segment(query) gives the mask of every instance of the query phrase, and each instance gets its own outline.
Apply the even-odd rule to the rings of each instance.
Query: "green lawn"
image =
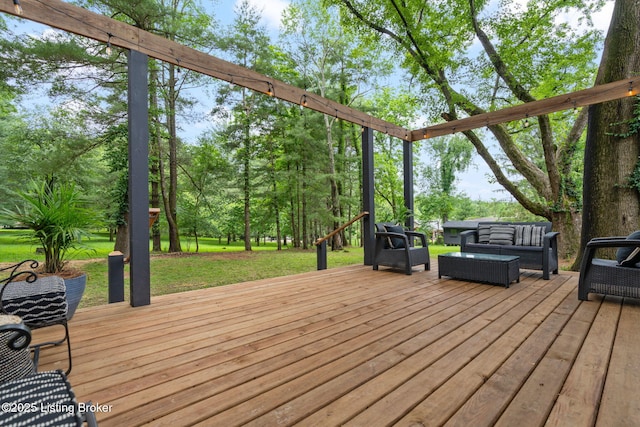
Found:
[[[37,243],[25,239],[25,231],[0,229],[0,262],[18,262],[25,259],[44,260],[41,256],[36,253]],[[90,250],[79,250],[69,254],[68,259],[73,260],[82,260],[100,258],[106,258],[113,249],[115,243],[109,239],[108,233],[93,233],[91,238],[84,243]],[[244,242],[240,241],[227,245],[225,240],[221,242],[213,238],[199,238],[199,252],[235,252],[244,250]],[[183,252],[196,252],[195,239],[186,237],[181,240]],[[272,250],[276,249],[276,244],[269,242],[265,244],[261,242],[260,246],[256,246],[254,241],[253,246],[253,251]],[[163,252],[168,249],[168,241],[162,243]]]
[[[220,244],[217,239],[203,238],[200,242],[200,252],[195,254],[195,242],[182,239],[183,254],[151,254],[151,287],[152,295],[159,295],[266,278],[285,276],[315,270],[317,261],[315,249],[305,250],[287,248],[277,252],[275,243],[253,247],[253,251],[245,252],[243,242],[236,242],[230,245]],[[72,254],[72,263],[88,273],[87,287],[80,307],[107,304],[108,286],[107,257],[113,249],[113,242],[109,241],[108,235],[98,234],[87,243],[92,249],[91,253],[81,252]],[[20,232],[15,230],[0,230],[0,263],[10,263],[28,259],[43,261],[43,257],[35,252],[36,245],[31,244],[19,238]],[[363,248],[348,248],[342,251],[328,252],[328,267],[332,268],[363,263]],[[457,250],[457,247],[430,246],[430,254],[432,258],[441,253]],[[128,299],[128,265],[125,274],[125,298]]]

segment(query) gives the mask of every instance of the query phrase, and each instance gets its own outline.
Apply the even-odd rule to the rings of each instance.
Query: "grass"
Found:
[[[39,246],[37,242],[30,241],[25,238],[26,230],[16,230],[0,229],[0,262],[17,262],[28,259],[44,260],[42,256],[37,254],[36,250]],[[113,251],[114,241],[110,240],[108,233],[93,233],[91,238],[84,243],[90,250],[79,250],[69,254],[68,260],[83,260],[99,258],[107,258],[109,253]],[[199,238],[199,252],[235,252],[244,250],[244,241],[234,242],[227,245],[225,241],[220,242],[217,238]],[[193,238],[182,238],[181,243],[184,252],[195,252],[196,246]],[[276,249],[276,244],[271,242],[266,243],[261,242],[260,246],[256,246],[254,241],[253,246],[254,251],[272,250]],[[162,241],[162,250],[167,252],[168,242]]]
[[[199,253],[187,252],[196,250],[194,242],[182,241],[184,254],[151,254],[151,295],[158,295],[274,277],[279,277],[316,270],[316,250],[285,249],[277,252],[275,243],[258,246],[254,246],[251,252],[244,251],[244,242],[238,242],[228,245],[219,243],[217,239],[203,238],[200,242]],[[88,275],[87,288],[83,297],[80,307],[102,305],[107,303],[108,295],[108,280],[107,261],[108,255],[113,249],[113,244],[106,234],[98,234],[87,243],[93,251],[74,253],[71,258],[73,265],[85,271]],[[28,259],[43,261],[43,256],[35,253],[36,246],[19,238],[20,231],[13,230],[0,230],[0,263],[13,263]],[[363,248],[351,248],[341,251],[329,251],[327,262],[329,268],[358,264],[363,263]],[[429,247],[431,257],[457,249],[449,247],[434,245]],[[128,265],[125,269],[125,300],[128,300]]]

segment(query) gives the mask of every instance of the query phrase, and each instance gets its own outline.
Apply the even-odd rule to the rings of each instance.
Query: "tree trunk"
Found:
[[[117,226],[116,236],[116,240],[114,246],[114,251],[119,251],[123,254],[125,258],[129,257],[129,251],[128,218],[125,223]]]
[[[245,251],[252,251],[251,240],[251,227],[250,223],[251,219],[250,210],[251,205],[250,192],[250,166],[250,137],[248,124],[245,124],[246,130],[244,145],[245,154],[243,160],[243,183],[244,205],[244,235]]]
[[[309,237],[309,222],[308,217],[307,194],[308,189],[307,178],[307,158],[306,154],[307,152],[305,149],[304,154],[302,169],[302,200],[301,204],[302,212],[302,223],[301,227],[302,231],[302,241],[303,249],[308,249],[310,240]]]
[[[583,199],[584,204],[582,225],[581,250],[572,269],[578,269],[582,258],[582,252],[591,238],[600,237],[626,235],[640,227],[640,202],[638,190],[629,186],[629,179],[638,161],[640,141],[638,134],[623,137],[614,135],[629,132],[628,126],[622,122],[634,119],[633,108],[636,97],[627,98],[590,106],[585,153]],[[605,46],[596,84],[602,84],[635,76],[640,73],[640,52],[637,48],[640,44],[640,2],[636,0],[616,0],[610,28],[605,42]],[[632,87],[635,94],[639,91],[640,85],[637,81]]]
[[[558,237],[558,253],[560,259],[569,260],[573,258],[578,252],[579,247],[581,223],[581,216],[580,212],[575,210],[570,212],[553,212],[551,220],[554,230],[560,233]]]
[[[333,218],[333,230],[337,229],[340,225],[339,220],[341,212],[339,192],[337,179],[332,128],[332,119],[325,115],[325,126],[327,134],[327,145],[328,151],[329,169],[328,173],[330,182],[331,206],[331,210]],[[332,250],[341,250],[343,247],[342,239],[340,233],[336,233],[331,240],[331,246]]]
[[[169,87],[167,116],[168,120],[169,142],[169,183],[168,204],[169,208],[166,213],[166,216],[171,219],[168,221],[169,229],[169,252],[181,252],[180,238],[179,234],[177,216],[177,177],[178,173],[177,160],[177,147],[178,143],[177,139],[176,116],[176,93],[175,88],[176,84],[175,75],[175,67],[170,63],[169,68],[170,78]]]
[[[151,146],[150,172],[151,184],[151,189],[150,200],[152,208],[160,208],[160,188],[158,182],[160,178],[158,160],[160,151],[161,135],[161,129],[160,122],[156,116],[153,121],[154,131],[152,135]],[[155,60],[150,72],[150,108],[154,113],[159,111],[159,103],[157,93],[157,80],[158,76]],[[161,241],[161,237],[159,224],[156,220],[152,228],[153,251],[158,252],[162,252]]]
[[[280,213],[280,207],[278,202],[277,193],[277,184],[274,176],[273,184],[274,202],[274,213],[276,225],[277,250],[282,250],[281,228]]]
[[[289,214],[291,226],[291,235],[293,243],[293,248],[297,248],[298,246],[296,242],[299,241],[298,219],[295,213],[296,209],[298,205],[292,194],[290,197],[290,201]]]

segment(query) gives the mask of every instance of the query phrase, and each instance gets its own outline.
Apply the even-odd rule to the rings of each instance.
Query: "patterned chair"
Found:
[[[61,370],[37,373],[30,357],[29,345],[31,340],[31,333],[18,316],[0,315],[0,381],[0,425],[23,426],[81,426],[86,422],[89,427],[97,427],[97,422],[90,404],[79,404],[65,374]]]
[[[67,319],[67,310],[66,289],[64,280],[57,276],[38,277],[32,270],[38,267],[38,262],[33,260],[27,260],[12,266],[0,269],[0,271],[10,271],[9,277],[0,281],[0,313],[19,316],[27,327],[34,329],[58,325],[63,327],[65,333],[62,339],[55,341],[38,343],[30,347],[34,352],[34,362],[37,368],[40,350],[43,346],[58,345],[67,342],[68,363],[67,376],[71,371],[72,366],[71,349]],[[21,270],[26,264],[31,270]]]

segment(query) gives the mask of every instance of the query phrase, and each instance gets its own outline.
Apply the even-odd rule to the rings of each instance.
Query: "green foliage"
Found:
[[[479,218],[493,218],[497,220],[508,221],[539,221],[544,219],[530,213],[519,204],[515,202],[494,200],[474,200],[464,195],[444,196],[440,194],[433,195],[418,195],[416,198],[417,215],[419,222],[426,223],[437,220],[442,225],[444,221],[442,211],[446,212],[448,216],[446,220],[467,220]]]
[[[440,220],[444,223],[448,220],[454,209],[456,197],[455,184],[457,174],[466,171],[472,162],[473,146],[465,139],[459,136],[452,137],[432,139],[426,142],[426,155],[429,160],[424,168],[422,176],[423,180],[422,186],[427,195],[420,199],[423,213]]]
[[[3,219],[11,224],[27,227],[32,231],[26,235],[31,239],[40,243],[45,256],[44,273],[60,273],[64,268],[68,252],[72,249],[78,249],[82,247],[83,239],[88,238],[88,230],[92,221],[92,212],[84,206],[80,193],[73,184],[58,183],[52,178],[43,183],[32,182],[28,190],[18,193],[24,202],[24,206],[17,206],[12,210],[6,208],[1,211]]]
[[[340,6],[344,24],[357,33],[387,43],[419,89],[427,124],[458,119],[590,87],[597,69],[597,60],[604,34],[594,28],[590,17],[605,4],[600,0],[533,0],[526,2],[507,0],[496,3],[482,0],[420,1],[325,0],[324,4]],[[530,126],[523,130],[523,121],[487,126],[487,130],[474,130],[463,133],[488,166],[498,183],[533,214],[558,222],[568,236],[576,236],[581,204],[579,173],[582,167],[579,152],[587,122],[572,114],[558,113],[529,118]],[[433,210],[437,206],[445,213],[452,207],[446,197],[431,194],[433,200],[423,208]],[[439,168],[441,182],[446,190],[452,174]],[[569,20],[574,15],[581,18]]]

